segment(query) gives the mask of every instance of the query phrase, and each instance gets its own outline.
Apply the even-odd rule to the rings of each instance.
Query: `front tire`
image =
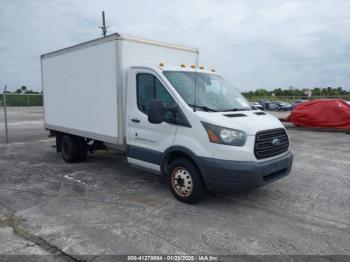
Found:
[[[170,165],[168,169],[168,174],[170,189],[174,197],[182,202],[189,204],[193,204],[197,203],[203,199],[205,194],[205,190],[203,182],[198,170],[196,166],[189,160],[185,158],[180,158],[173,161]]]

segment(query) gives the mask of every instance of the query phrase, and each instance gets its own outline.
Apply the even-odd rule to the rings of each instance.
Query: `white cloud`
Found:
[[[199,48],[201,55],[200,60],[202,64],[216,69],[242,90],[261,88],[285,88],[291,85],[298,87],[327,86],[341,86],[349,89],[350,52],[348,47],[350,43],[350,2],[345,0],[328,1],[324,0],[314,1],[251,0],[219,1],[215,0],[171,1],[152,0],[138,1],[134,0],[124,1],[108,0],[104,1],[60,0],[47,1],[43,0],[34,1],[4,0],[0,12],[0,84],[40,86],[40,67],[39,58],[42,53],[58,49],[100,36],[100,12],[105,9],[110,32],[119,32],[167,42],[174,42]]]

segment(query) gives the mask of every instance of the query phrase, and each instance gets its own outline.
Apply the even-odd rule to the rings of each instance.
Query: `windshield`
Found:
[[[172,71],[165,71],[164,74],[186,102],[186,103],[192,107],[197,106],[195,107],[207,111],[228,111],[251,110],[251,107],[245,98],[227,81],[218,75],[194,72]]]

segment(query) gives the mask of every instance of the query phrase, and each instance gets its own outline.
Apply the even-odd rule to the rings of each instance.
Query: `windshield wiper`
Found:
[[[190,104],[189,105],[189,106],[201,109],[204,111],[215,112],[219,112],[215,109],[213,109],[206,106],[201,106]]]
[[[230,109],[222,110],[222,112],[237,111],[250,111],[250,109],[246,108],[234,108]]]

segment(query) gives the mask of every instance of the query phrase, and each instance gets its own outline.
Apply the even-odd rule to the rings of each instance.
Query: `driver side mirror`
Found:
[[[148,121],[151,123],[155,124],[159,124],[163,122],[163,110],[164,106],[162,101],[159,99],[153,99],[149,102],[148,111]]]

